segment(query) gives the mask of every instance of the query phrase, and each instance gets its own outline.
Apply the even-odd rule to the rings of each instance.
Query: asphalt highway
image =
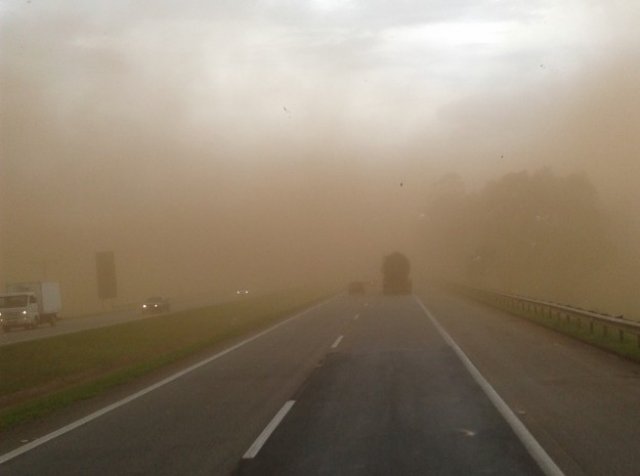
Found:
[[[237,475],[458,475],[483,474],[514,475],[537,475],[541,472],[514,433],[433,326],[412,297],[375,298],[344,331],[344,337],[291,400],[295,403],[281,425],[256,456],[246,454],[237,470]]]
[[[640,365],[502,311],[428,287],[420,296],[455,340],[567,476],[599,475],[638,476],[640,472]]]
[[[14,440],[19,433],[4,435],[0,447],[0,474],[5,475],[120,475],[137,474],[169,475],[284,474],[297,475],[442,474],[489,474],[526,475],[543,474],[528,451],[429,319],[415,297],[339,296],[229,349],[184,373],[78,422],[71,421],[61,429],[38,441],[39,434],[30,442]]]
[[[0,434],[0,475],[116,474],[239,474],[539,474],[538,465],[545,467],[546,474],[637,476],[640,465],[640,366],[507,313],[431,288],[425,288],[415,297],[397,298],[340,296],[246,340],[229,343],[198,364],[187,362],[180,368],[167,369],[163,376],[146,378],[38,422]]]

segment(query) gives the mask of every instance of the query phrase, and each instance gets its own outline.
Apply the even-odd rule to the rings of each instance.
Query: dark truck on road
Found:
[[[396,252],[384,257],[382,268],[383,278],[383,294],[388,295],[394,295],[411,294],[412,290],[412,283],[409,278],[410,266],[409,260],[401,253]]]

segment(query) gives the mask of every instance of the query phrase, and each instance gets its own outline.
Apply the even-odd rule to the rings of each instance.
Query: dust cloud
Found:
[[[96,290],[95,252],[111,250],[115,253],[119,293],[113,307],[135,302],[155,294],[173,297],[225,296],[242,287],[259,293],[299,286],[340,288],[353,279],[379,279],[381,257],[398,250],[412,258],[413,280],[447,278],[640,316],[633,283],[640,270],[638,202],[640,108],[638,35],[630,21],[634,7],[621,2],[562,9],[551,2],[514,2],[511,9],[496,9],[495,2],[436,2],[427,9],[421,3],[305,2],[82,2],[76,1],[0,2],[0,225],[0,281],[60,280],[66,314],[88,313],[101,307]]]

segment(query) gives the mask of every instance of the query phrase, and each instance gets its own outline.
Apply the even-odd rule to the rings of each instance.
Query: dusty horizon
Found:
[[[605,277],[612,290],[601,290],[596,304],[640,310],[632,299],[640,221],[634,209],[640,201],[637,123],[640,119],[638,35],[634,22],[640,7],[627,2],[551,2],[435,1],[426,7],[423,2],[230,2],[81,2],[52,0],[33,3],[0,2],[0,178],[2,205],[0,209],[0,281],[55,280],[61,281],[67,313],[80,313],[99,308],[95,282],[95,252],[113,250],[117,259],[119,304],[135,302],[149,295],[188,296],[227,293],[241,287],[263,292],[303,285],[342,287],[353,279],[377,278],[383,255],[399,250],[412,258],[414,278],[429,278],[436,254],[447,268],[462,256],[441,253],[429,229],[435,194],[444,177],[456,173],[463,187],[454,195],[467,203],[492,194],[492,184],[523,170],[533,176],[546,168],[560,181],[577,174],[596,189],[593,209],[601,210],[612,252],[575,295],[568,286],[559,296],[586,302]],[[548,250],[549,270],[567,267]],[[528,289],[546,292],[536,276]],[[597,247],[584,247],[585,263]],[[466,242],[456,253],[476,249]]]

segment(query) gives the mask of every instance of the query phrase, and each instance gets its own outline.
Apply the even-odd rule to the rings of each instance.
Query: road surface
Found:
[[[594,475],[637,476],[640,472],[640,365],[550,330],[524,319],[432,288],[420,295],[451,335],[567,475]]]
[[[449,295],[430,291],[422,294],[422,300],[455,342],[446,341],[415,297],[339,296],[246,341],[240,342],[197,366],[98,415],[94,414],[78,427],[64,427],[81,417],[72,411],[50,423],[45,422],[6,433],[0,440],[0,472],[3,476],[33,474],[117,474],[358,475],[488,474],[523,475],[543,474],[538,464],[547,454],[566,475],[638,474],[638,366],[575,342],[507,314]],[[453,349],[457,342],[517,419],[525,425],[525,437],[499,411]],[[61,426],[65,429],[40,445],[38,438]]]
[[[372,306],[360,312],[359,318],[344,329],[344,336],[292,399],[293,405],[285,420],[257,455],[246,454],[235,474],[242,475],[416,475],[442,474],[453,475],[488,474],[511,475],[538,475],[542,473],[511,429],[436,330],[415,300],[409,297],[371,299]]]

